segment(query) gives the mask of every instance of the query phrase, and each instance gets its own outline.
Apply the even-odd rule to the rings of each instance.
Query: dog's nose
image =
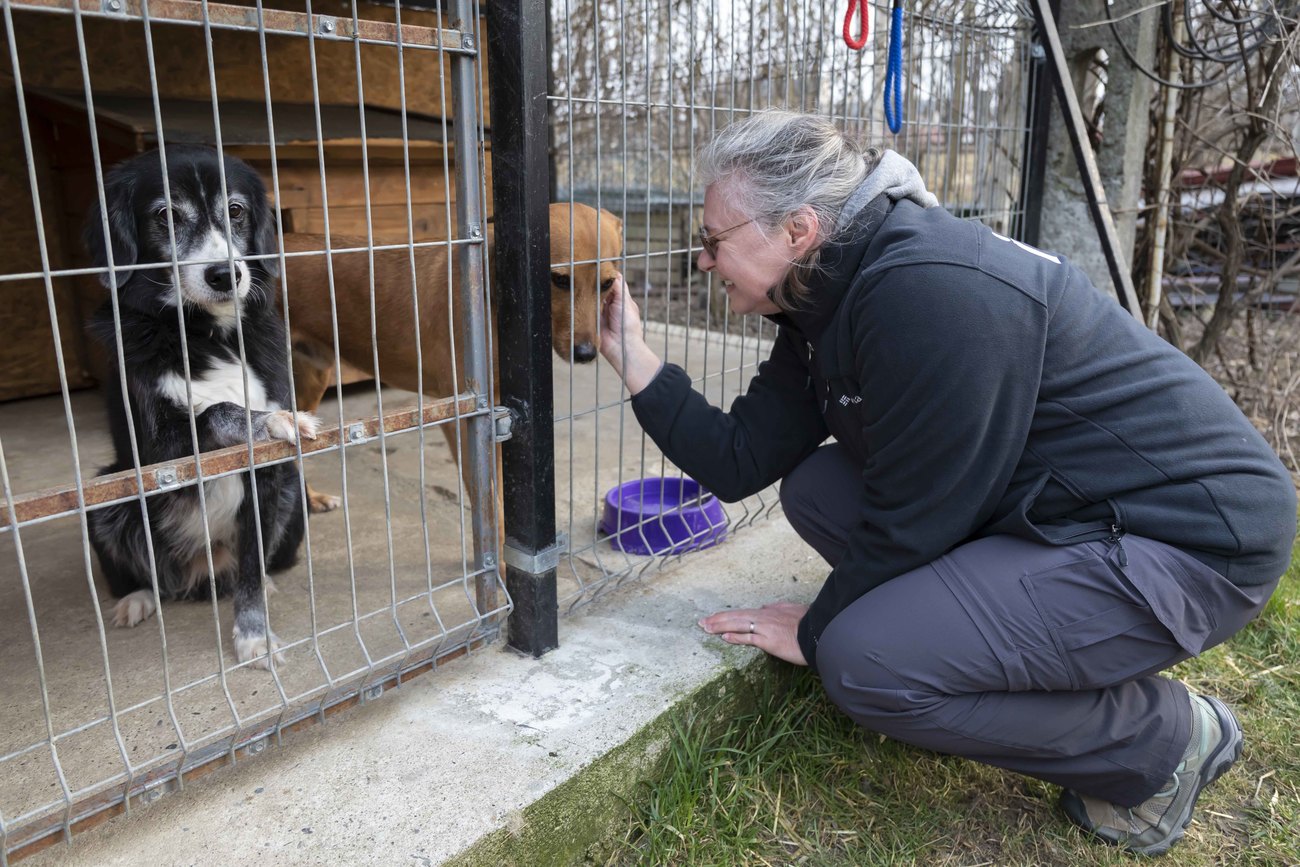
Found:
[[[597,354],[597,350],[593,344],[589,342],[584,342],[573,347],[573,361],[581,363],[588,363],[595,359]]]
[[[206,282],[211,289],[218,292],[233,292],[235,281],[238,277],[238,267],[232,270],[231,266],[225,262],[208,266],[205,270],[204,277]]]

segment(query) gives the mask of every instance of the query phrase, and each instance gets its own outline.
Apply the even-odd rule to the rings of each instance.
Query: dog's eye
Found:
[[[601,291],[607,291],[613,286],[615,282],[615,278],[611,277],[601,282]]]
[[[551,271],[551,281],[555,288],[565,291],[571,291],[572,283],[570,275],[556,271]]]
[[[166,223],[169,209],[165,206],[156,209],[154,213],[154,218],[161,223]]]
[[[229,215],[232,220],[239,220],[244,214],[246,209],[240,202],[231,202],[229,205]]]

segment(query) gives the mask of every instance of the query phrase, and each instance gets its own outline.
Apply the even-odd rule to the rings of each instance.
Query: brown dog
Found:
[[[384,384],[441,398],[463,391],[465,384],[452,382],[450,303],[460,304],[458,291],[448,292],[447,246],[419,247],[413,253],[419,316],[420,364],[417,360],[415,318],[413,309],[411,252],[406,249],[374,250],[374,304],[380,375]],[[598,323],[601,294],[612,286],[622,250],[622,222],[613,214],[581,204],[551,204],[550,212],[552,347],[561,358],[585,364],[597,358],[600,342]],[[316,411],[334,372],[334,333],[326,258],[324,254],[287,257],[285,278],[289,299],[289,319],[294,351],[293,368],[298,410]],[[366,239],[332,236],[331,249],[361,249],[357,252],[332,254],[339,359],[365,372],[374,370],[370,305],[371,274]],[[324,235],[289,233],[284,236],[285,253],[326,250]],[[307,489],[312,512],[330,511],[340,504],[339,498]],[[463,372],[465,336],[456,332],[457,372]],[[441,426],[454,450],[454,428]],[[458,268],[453,264],[451,280],[459,280]],[[493,235],[488,231],[489,262]]]

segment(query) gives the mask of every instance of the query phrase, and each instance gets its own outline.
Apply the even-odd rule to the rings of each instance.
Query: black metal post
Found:
[[[1045,181],[1052,108],[1051,79],[1044,36],[1036,32],[1031,47],[1033,65],[1031,75],[1031,98],[1026,110],[1027,126],[1021,175],[1019,222],[1013,236],[1032,246],[1039,246],[1041,240],[1043,197]],[[1059,0],[1048,0],[1054,16],[1059,12]]]
[[[555,529],[554,490],[555,486],[549,278],[550,256],[548,200],[546,11],[545,0],[495,0],[490,5],[488,59],[490,90],[495,241],[493,272],[501,398],[512,417],[511,438],[502,445],[506,547],[506,585],[515,606],[509,621],[509,645],[536,658],[558,646],[556,571],[559,550]]]
[[[1117,233],[1107,202],[1091,146],[1087,138],[1085,125],[1060,41],[1054,13],[1045,0],[1034,0],[1033,7],[1040,34],[1047,52],[1048,65],[1073,149],[1090,210],[1120,303],[1133,315],[1141,320],[1142,313],[1125,257],[1120,247]]]

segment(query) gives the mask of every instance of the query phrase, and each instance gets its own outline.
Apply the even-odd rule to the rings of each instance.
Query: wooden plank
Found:
[[[378,243],[399,243],[408,239],[408,216],[405,204],[372,207],[370,222],[373,236]],[[445,206],[439,203],[413,207],[409,223],[416,240],[445,240],[448,236]],[[367,230],[366,211],[364,206],[332,206],[329,210],[330,235],[348,235],[365,238]],[[292,226],[295,233],[325,234],[324,209],[306,208],[292,210]]]
[[[280,208],[287,209],[310,207],[319,208],[323,206],[318,162],[313,158],[310,162],[286,161],[277,152],[277,165],[280,187]],[[405,172],[400,162],[394,164],[385,154],[381,154],[382,161],[376,162],[376,151],[372,148],[369,155],[369,186],[372,205],[406,204],[407,196]],[[413,165],[411,172],[411,199],[413,203],[442,203],[448,200],[455,201],[454,160],[450,161],[451,175],[446,175],[440,160],[432,164]],[[329,163],[325,168],[330,205],[364,205],[366,188],[361,162]],[[244,156],[262,175],[269,191],[272,187],[269,156],[264,154]],[[491,161],[489,157],[485,174],[490,190],[491,174]]]
[[[372,139],[367,143],[369,165],[402,166],[404,160],[401,142],[383,139]],[[409,161],[412,166],[441,166],[443,162],[441,142],[410,140],[409,145]],[[363,154],[362,146],[359,141],[331,140],[324,144],[324,156],[327,164],[333,161],[353,162],[359,165]],[[297,161],[318,163],[318,148],[316,142],[293,142],[276,146],[277,161]],[[264,145],[226,145],[223,152],[250,161],[259,159],[267,160],[268,148]]]
[[[191,456],[141,467],[145,494],[195,480],[199,463],[205,477],[249,467],[248,446],[242,444],[204,453],[198,462]],[[20,522],[64,514],[75,514],[79,508],[76,485],[70,485],[41,491],[15,498],[14,511]],[[84,498],[87,507],[137,495],[136,471],[132,470],[97,477],[84,484]],[[421,425],[419,409],[413,407],[350,423],[348,429],[360,424],[364,440],[378,436],[381,423],[386,434],[418,429]],[[476,399],[472,394],[429,401],[425,403],[422,424],[428,424],[475,412]],[[259,464],[296,456],[295,443],[281,441],[256,443],[253,448],[254,463]],[[344,440],[338,427],[326,427],[315,440],[302,441],[302,453],[308,454],[339,445]],[[175,482],[165,486],[158,483],[157,470],[174,467]],[[8,505],[0,502],[0,529],[11,526]]]
[[[369,20],[352,21],[349,16],[332,16],[263,8],[262,25],[265,32],[288,35],[304,35],[313,31],[320,40],[351,40],[355,38],[397,44],[399,29],[394,23]],[[458,30],[407,24],[400,27],[400,37],[403,45],[433,47],[441,46],[448,51],[463,51],[463,34]],[[204,4],[195,0],[149,0],[150,21],[201,23],[204,19]],[[219,3],[207,3],[207,21],[219,29],[258,28],[257,8]],[[41,11],[73,11],[72,0],[16,0],[11,4],[14,8]],[[121,8],[106,16],[115,19],[142,19],[142,0],[120,0]],[[105,14],[100,0],[79,0],[80,10],[93,15]]]
[[[323,206],[319,169],[315,163],[308,164],[278,162],[281,209],[319,208]],[[364,204],[366,188],[362,167],[357,165],[327,165],[326,177],[329,200],[333,206]],[[400,167],[371,167],[369,182],[371,206],[405,204],[407,197],[405,174]],[[442,168],[438,167],[422,167],[411,172],[411,198],[414,203],[445,202],[451,184],[444,182]],[[271,175],[269,160],[249,160],[267,181],[269,191]],[[450,189],[451,196],[454,201],[454,189]]]

